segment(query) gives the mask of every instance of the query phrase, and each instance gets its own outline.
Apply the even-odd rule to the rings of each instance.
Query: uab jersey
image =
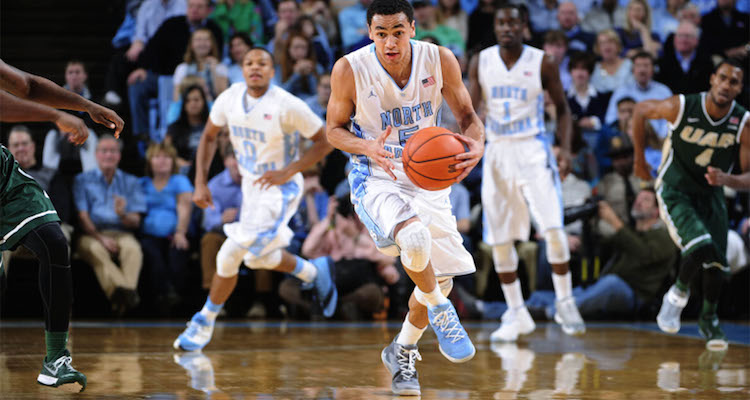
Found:
[[[709,185],[704,176],[708,166],[730,173],[734,165],[738,160],[740,136],[741,130],[750,117],[750,113],[733,101],[729,111],[721,120],[715,121],[708,115],[705,105],[707,92],[697,94],[679,95],[680,109],[675,123],[670,125],[670,134],[664,145],[664,155],[657,182],[658,187],[664,182],[679,190],[691,192],[718,189]]]

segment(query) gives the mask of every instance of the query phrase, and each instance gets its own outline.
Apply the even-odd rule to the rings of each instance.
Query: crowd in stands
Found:
[[[67,143],[64,131],[31,132],[23,125],[14,126],[4,141],[23,169],[36,178],[53,200],[71,243],[73,258],[89,266],[99,285],[75,290],[102,291],[113,316],[186,316],[204,298],[216,268],[216,254],[225,238],[221,225],[237,220],[242,206],[238,165],[226,134],[221,135],[209,175],[214,207],[200,211],[191,201],[197,147],[214,99],[229,86],[244,83],[240,64],[243,56],[253,46],[265,46],[274,56],[276,72],[272,82],[304,100],[323,119],[331,91],[330,71],[337,57],[369,44],[365,12],[371,0],[128,0],[123,22],[115,36],[104,88],[88,88],[85,64],[71,59],[65,67],[65,88],[90,99],[92,94],[126,118],[126,130],[118,142],[89,120],[90,138],[81,148]],[[750,62],[750,0],[510,0],[521,5],[529,20],[524,32],[526,43],[543,49],[556,62],[573,117],[575,137],[573,162],[559,165],[577,303],[584,318],[652,317],[676,270],[679,254],[660,219],[654,189],[634,176],[630,119],[636,102],[707,90],[713,67],[727,56]],[[336,150],[320,165],[305,172],[305,197],[290,225],[296,234],[289,251],[307,258],[329,255],[335,261],[340,302],[336,319],[403,318],[411,286],[398,260],[381,254],[352,209],[346,178],[348,155]],[[456,279],[458,311],[475,318],[500,318],[505,308],[491,262],[491,251],[481,240],[480,164],[465,181],[452,186],[451,202],[465,246],[476,258],[477,274]],[[443,45],[455,53],[465,74],[471,57],[495,42],[493,0],[413,0],[417,39]],[[232,316],[316,318],[320,316],[299,279],[242,268],[239,289],[226,309]],[[731,275],[725,297],[744,296],[744,301],[722,301],[721,317],[748,317],[747,262],[750,200],[746,194],[729,193]],[[549,317],[554,296],[542,236],[533,232],[527,241],[518,243],[523,288],[533,314]],[[647,131],[647,159],[655,175],[668,129],[666,121],[653,121]],[[555,133],[555,106],[548,100],[545,115],[548,134]],[[8,264],[9,275],[25,256],[19,250]],[[736,100],[748,107],[748,70],[743,94]],[[456,131],[446,111],[447,128]],[[34,156],[41,144],[41,161]]]

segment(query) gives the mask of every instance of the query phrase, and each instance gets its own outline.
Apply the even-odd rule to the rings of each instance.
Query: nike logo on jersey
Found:
[[[697,118],[694,118],[688,117],[687,120],[688,123],[692,123],[697,122],[701,119]]]

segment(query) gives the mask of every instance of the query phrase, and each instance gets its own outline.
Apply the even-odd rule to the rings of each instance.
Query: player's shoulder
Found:
[[[225,90],[216,97],[216,102],[225,101],[229,99],[235,98],[243,95],[246,89],[246,84],[243,82],[238,82],[231,85]]]

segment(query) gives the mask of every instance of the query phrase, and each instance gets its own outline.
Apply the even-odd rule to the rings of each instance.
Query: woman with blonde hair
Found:
[[[622,49],[622,43],[618,34],[613,29],[607,29],[598,33],[594,47],[594,52],[602,59],[596,63],[591,76],[590,84],[599,92],[612,92],[628,80],[632,78],[632,60],[621,57]]]
[[[228,85],[228,71],[227,66],[220,62],[220,56],[221,52],[211,31],[206,28],[201,28],[194,31],[192,34],[184,56],[184,62],[178,65],[175,70],[173,77],[174,95],[172,100],[178,100],[180,96],[179,88],[182,81],[185,77],[193,75],[201,77],[205,82],[209,90],[208,96],[212,99],[226,89]]]
[[[152,143],[146,151],[146,175],[140,179],[147,205],[147,210],[142,223],[141,246],[145,262],[144,269],[146,278],[141,286],[142,296],[144,302],[157,306],[161,313],[165,313],[179,301],[178,290],[182,289],[182,277],[187,275],[184,270],[187,266],[189,243],[187,237],[192,207],[192,196],[193,188],[186,176],[177,173],[177,150],[169,143]]]
[[[658,53],[661,48],[661,44],[657,35],[652,30],[652,12],[647,0],[630,0],[627,6],[626,15],[625,26],[616,29],[622,43],[624,55],[629,58],[641,49],[651,53],[654,58],[658,58]]]

